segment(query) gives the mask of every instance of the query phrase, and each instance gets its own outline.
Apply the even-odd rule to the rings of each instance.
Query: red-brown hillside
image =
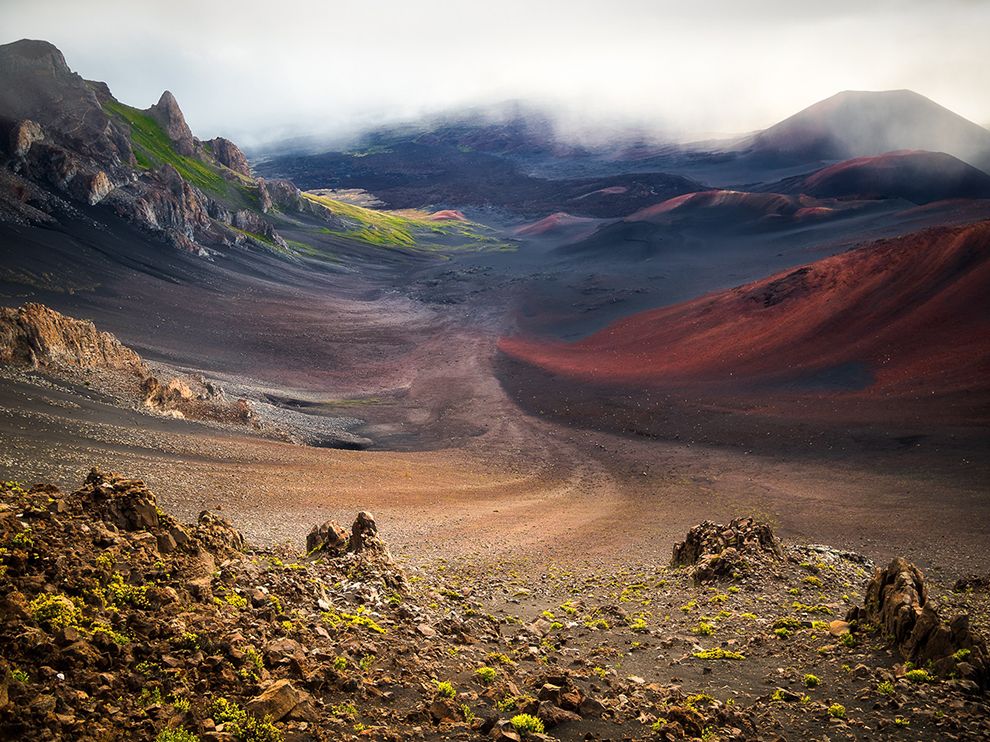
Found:
[[[835,164],[818,171],[794,184],[791,191],[818,197],[871,199],[899,197],[921,204],[948,199],[990,198],[990,176],[950,155],[942,153],[907,150],[892,152],[877,156],[856,158]]]
[[[888,395],[987,390],[990,376],[990,220],[964,227],[933,229],[890,240],[880,241],[767,279],[678,305],[630,316],[579,342],[567,345],[520,338],[504,339],[499,346],[508,356],[581,381],[674,388],[737,391],[786,385],[792,389],[850,367],[860,368],[864,390]]]

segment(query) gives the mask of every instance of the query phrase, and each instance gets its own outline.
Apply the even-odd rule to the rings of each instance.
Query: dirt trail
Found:
[[[409,385],[393,402],[364,408],[371,430],[380,429],[433,450],[356,452],[300,447],[117,411],[93,402],[82,409],[66,407],[67,396],[27,385],[4,385],[0,405],[0,476],[33,480],[54,479],[71,488],[94,463],[146,478],[168,507],[191,519],[203,508],[222,506],[256,543],[291,542],[300,544],[309,525],[331,517],[347,522],[358,509],[373,509],[398,552],[420,563],[439,557],[494,557],[537,566],[552,560],[584,565],[666,562],[671,544],[697,521],[757,513],[777,522],[784,536],[854,549],[882,561],[897,552],[946,574],[988,570],[990,559],[985,549],[990,512],[985,492],[972,485],[956,485],[915,461],[890,474],[844,462],[753,455],[739,449],[708,448],[571,428],[522,411],[506,393],[493,371],[494,336],[451,323],[431,330],[403,360]]]

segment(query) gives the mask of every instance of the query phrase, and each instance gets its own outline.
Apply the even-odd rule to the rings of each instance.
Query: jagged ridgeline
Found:
[[[491,232],[453,212],[420,212],[384,213],[322,195],[303,194],[289,181],[254,178],[246,156],[233,142],[221,137],[203,141],[193,135],[174,96],[168,90],[148,109],[140,110],[115,99],[106,83],[88,81],[71,71],[59,49],[44,41],[23,40],[0,47],[0,140],[4,166],[0,171],[0,220],[24,224],[52,224],[68,218],[103,218],[109,213],[144,229],[172,245],[207,256],[217,251],[246,246],[297,256],[322,257],[327,247],[316,246],[307,236],[326,237],[376,247],[415,249],[490,249],[508,246]],[[85,208],[100,205],[100,210],[86,212]],[[292,232],[291,243],[282,232]]]

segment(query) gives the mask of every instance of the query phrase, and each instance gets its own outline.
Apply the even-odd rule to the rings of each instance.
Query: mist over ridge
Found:
[[[106,80],[117,97],[141,107],[152,104],[166,87],[175,93],[193,129],[204,136],[223,135],[249,147],[297,136],[315,135],[340,142],[366,129],[509,100],[527,101],[549,111],[564,130],[579,138],[631,128],[669,141],[757,131],[841,90],[912,89],[977,122],[990,120],[990,75],[983,61],[982,30],[990,24],[990,5],[959,0],[940,3],[878,3],[865,8],[844,1],[807,9],[771,0],[741,6],[726,2],[694,8],[676,4],[624,0],[606,10],[591,2],[502,3],[498,9],[435,0],[377,8],[333,7],[307,0],[283,4],[275,14],[262,3],[204,4],[181,0],[164,7],[140,6],[109,0],[81,5],[58,0],[42,3],[13,0],[0,7],[0,24],[15,38],[46,38],[57,45],[86,79]]]

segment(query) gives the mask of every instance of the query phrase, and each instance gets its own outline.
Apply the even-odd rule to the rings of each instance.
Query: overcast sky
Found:
[[[0,0],[0,41],[43,37],[62,49],[70,66],[87,78],[106,81],[119,99],[142,108],[152,104],[166,87],[174,92],[197,136],[227,135],[248,145],[283,133],[346,132],[386,120],[408,118],[445,108],[520,98],[550,104],[570,123],[639,122],[663,132],[698,134],[742,132],[764,127],[840,90],[912,88],[980,124],[990,124],[990,0],[867,0],[809,3],[787,0],[497,0],[398,0],[393,2],[318,0],[194,0]]]

